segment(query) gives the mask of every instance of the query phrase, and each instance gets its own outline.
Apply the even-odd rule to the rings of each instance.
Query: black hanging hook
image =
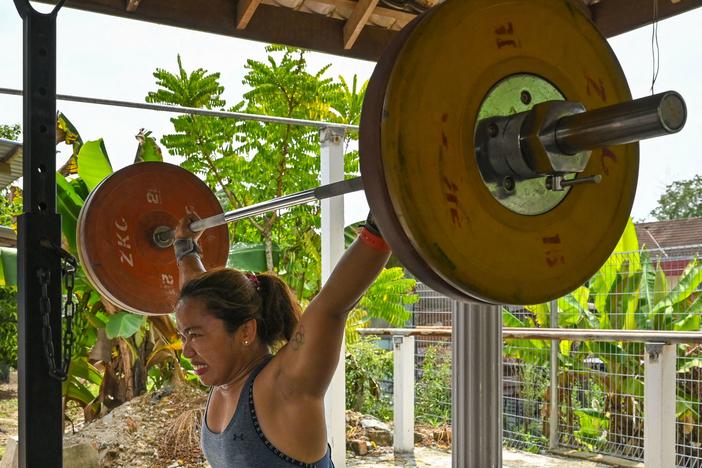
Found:
[[[29,0],[14,0],[15,5],[17,10],[19,14],[23,19],[29,15],[35,15],[56,16],[61,8],[65,4],[66,0],[59,0],[51,12],[45,14],[39,12],[31,6]]]

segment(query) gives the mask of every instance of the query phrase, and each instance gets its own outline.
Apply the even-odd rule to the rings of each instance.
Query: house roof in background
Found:
[[[23,156],[22,146],[20,143],[4,139],[0,139],[0,190],[5,188],[22,176]]]
[[[659,248],[666,249],[666,248],[690,246],[702,245],[702,217],[691,218],[652,222],[640,223],[635,225],[639,243],[642,248],[645,245],[648,250],[653,250]]]
[[[0,226],[0,247],[16,247],[17,243],[16,233],[10,228],[5,226]]]

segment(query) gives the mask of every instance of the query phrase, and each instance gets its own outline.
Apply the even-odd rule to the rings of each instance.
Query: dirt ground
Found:
[[[64,447],[80,443],[89,443],[98,451],[101,467],[159,468],[210,467],[203,459],[199,444],[200,420],[206,397],[205,393],[186,385],[175,388],[166,388],[151,394],[144,395],[120,406],[104,417],[87,424],[80,421],[79,413],[73,412],[74,426],[69,425],[64,438]],[[419,428],[418,432],[423,436],[423,440],[411,457],[394,456],[391,447],[373,446],[368,454],[358,457],[351,452],[347,452],[347,466],[359,468],[382,467],[443,467],[451,465],[450,442],[430,428]],[[593,468],[606,466],[598,464],[508,450],[504,450],[504,468],[575,468]],[[0,385],[0,459],[4,451],[7,438],[17,434],[17,394],[16,385]],[[365,435],[357,429],[349,429],[349,436],[364,439]]]
[[[18,426],[18,412],[17,389],[15,384],[0,384],[0,460],[4,454],[6,443],[8,437],[17,434]]]

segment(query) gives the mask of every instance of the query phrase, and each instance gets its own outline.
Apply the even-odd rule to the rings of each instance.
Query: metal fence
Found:
[[[503,441],[506,446],[528,451],[544,451],[556,448],[570,448],[634,460],[643,460],[644,424],[644,342],[557,341],[558,366],[556,383],[551,380],[551,342],[546,340],[506,339],[504,349]],[[700,289],[702,270],[697,261],[702,245],[670,249],[645,250],[616,255],[581,289],[550,304],[504,308],[507,313],[525,327],[553,328],[683,331],[699,331],[702,308]],[[702,345],[677,344],[676,387],[676,445],[677,467],[702,467]],[[450,424],[450,337],[417,337],[415,348],[415,420],[420,424]],[[418,283],[417,291],[421,299],[414,307],[412,323],[416,327],[451,326],[452,301]],[[553,392],[557,392],[559,404],[557,418],[552,417],[550,400]]]

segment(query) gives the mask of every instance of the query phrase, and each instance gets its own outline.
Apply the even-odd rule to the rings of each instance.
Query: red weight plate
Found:
[[[195,175],[177,165],[155,162],[143,162],[126,167],[112,174],[97,186],[87,198],[78,218],[78,254],[89,281],[106,300],[125,310],[144,315],[159,315],[172,313],[179,291],[178,269],[172,247],[162,248],[155,245],[153,235],[155,229],[162,226],[173,228],[184,214],[186,206],[192,206],[200,217],[204,218],[223,213],[221,205],[209,188]],[[206,230],[198,241],[203,251],[202,258],[206,269],[221,267],[226,264],[229,248],[228,228],[224,225]]]

